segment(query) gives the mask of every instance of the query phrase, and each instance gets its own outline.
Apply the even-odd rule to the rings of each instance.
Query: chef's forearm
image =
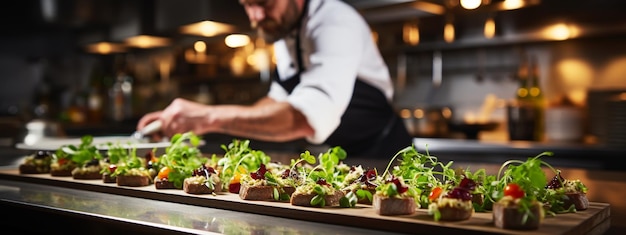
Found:
[[[280,103],[269,100],[265,100],[262,104],[258,104],[251,107],[229,106],[223,106],[216,110],[222,118],[218,118],[217,122],[219,127],[216,131],[221,133],[269,141],[289,141],[308,136],[313,134],[313,130],[308,124],[305,117],[287,103]]]

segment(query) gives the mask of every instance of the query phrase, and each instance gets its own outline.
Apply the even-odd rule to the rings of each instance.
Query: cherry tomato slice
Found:
[[[433,188],[429,195],[429,200],[433,201],[439,197],[443,190],[439,187],[434,187],[436,188]]]
[[[506,196],[510,196],[516,199],[524,197],[525,193],[524,191],[518,184],[514,183],[510,183],[505,187],[504,191],[504,195]]]
[[[171,170],[171,169],[165,166],[162,168],[161,168],[157,175],[158,179],[168,179],[169,174]]]

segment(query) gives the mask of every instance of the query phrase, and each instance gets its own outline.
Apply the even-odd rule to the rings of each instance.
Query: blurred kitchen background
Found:
[[[508,141],[514,113],[512,109],[522,101],[532,100],[539,114],[532,117],[535,130],[527,140],[542,142],[563,142],[607,145],[621,149],[626,143],[626,20],[626,0],[416,0],[345,0],[364,15],[387,62],[396,87],[394,105],[415,137]],[[9,146],[22,141],[27,132],[66,136],[131,134],[138,119],[145,113],[163,108],[176,96],[211,104],[250,104],[266,93],[273,66],[270,46],[257,39],[242,8],[236,0],[22,0],[4,2],[0,13],[0,145]]]

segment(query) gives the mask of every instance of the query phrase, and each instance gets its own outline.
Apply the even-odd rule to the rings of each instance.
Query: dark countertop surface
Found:
[[[451,161],[449,160],[485,163],[502,163],[507,160],[512,159],[517,159],[524,160],[529,157],[533,157],[544,152],[552,152],[553,155],[548,158],[544,159],[555,166],[572,167],[587,169],[626,170],[626,166],[622,164],[617,164],[621,158],[626,157],[626,146],[611,146],[599,144],[569,143],[555,143],[524,141],[489,141],[458,139],[420,138],[415,138],[414,143],[418,151],[436,156],[441,160]]]

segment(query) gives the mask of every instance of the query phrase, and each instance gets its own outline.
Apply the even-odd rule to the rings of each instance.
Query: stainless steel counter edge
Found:
[[[89,233],[96,229],[100,235],[106,232],[133,231],[133,234],[188,234],[353,234],[357,235],[378,234],[398,234],[384,231],[363,229],[361,228],[335,225],[328,223],[319,223],[248,213],[133,197],[22,182],[14,181],[0,180],[0,203],[5,213],[11,213],[0,224],[18,229],[9,231],[19,231],[44,233],[65,231],[71,234],[77,230],[88,230],[81,232]]]

